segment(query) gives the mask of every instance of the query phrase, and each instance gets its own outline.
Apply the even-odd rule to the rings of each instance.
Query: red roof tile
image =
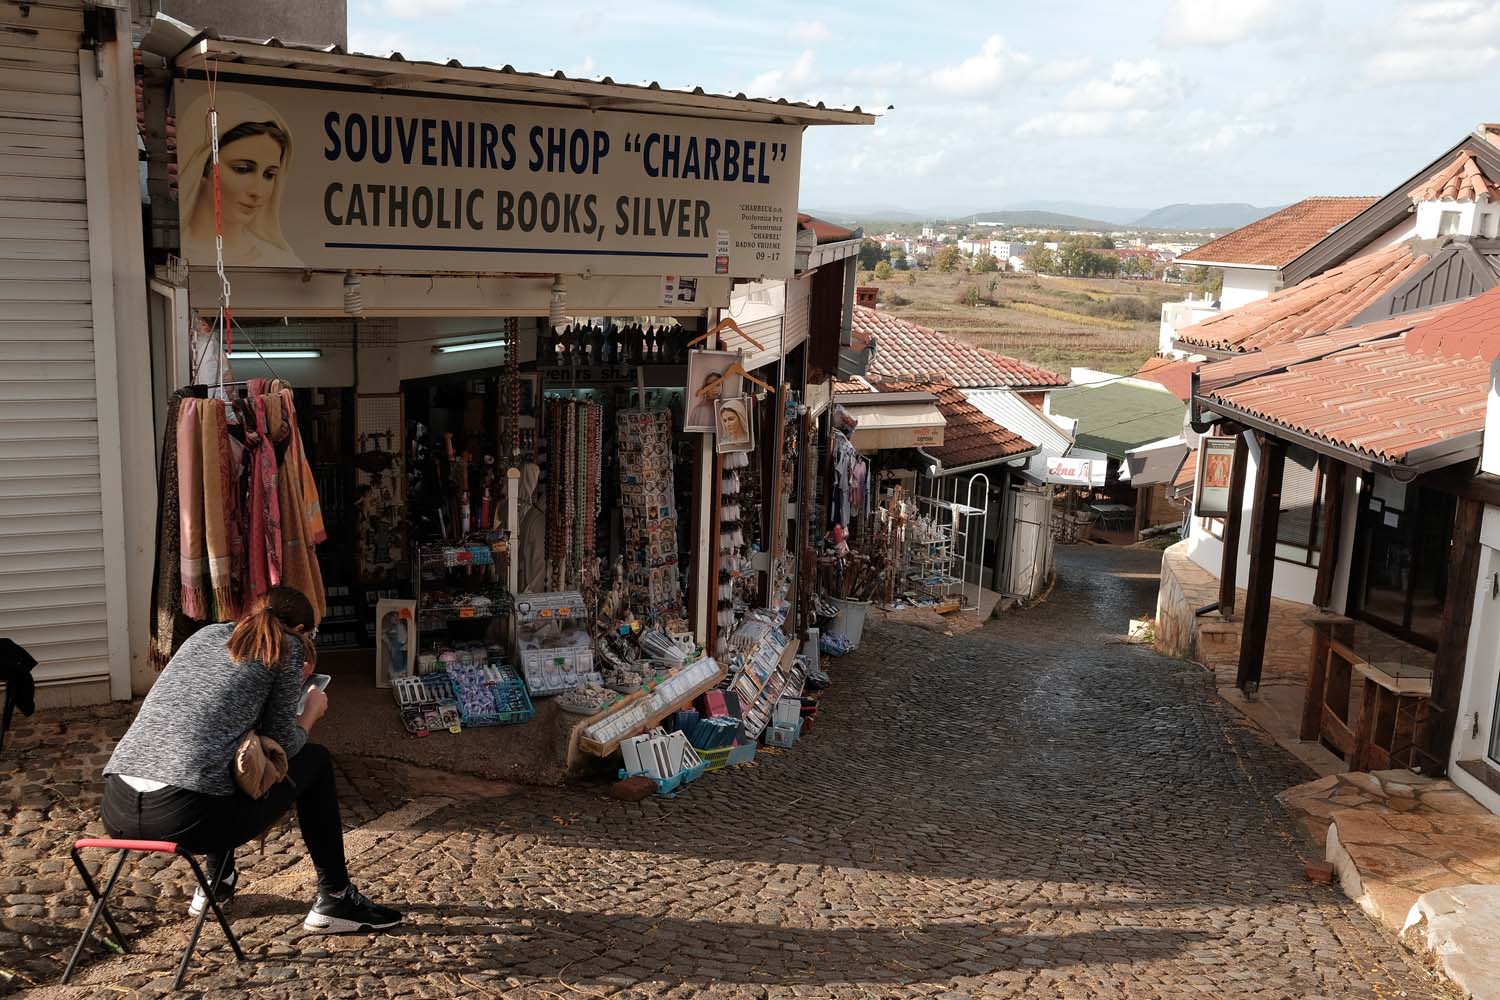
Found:
[[[1136,375],[1137,378],[1157,383],[1168,389],[1180,400],[1187,401],[1191,395],[1192,375],[1204,362],[1156,356],[1147,360]]]
[[[877,348],[868,368],[872,378],[903,379],[946,379],[961,388],[1048,387],[1067,385],[1067,379],[1043,368],[972,345],[881,311],[862,306],[854,306],[852,342],[857,346],[875,339]]]
[[[1169,495],[1174,497],[1191,496],[1196,479],[1196,471],[1198,452],[1196,448],[1190,448],[1187,453],[1181,466],[1169,487]]]
[[[854,235],[852,231],[848,229],[803,213],[798,213],[798,228],[812,231],[818,244],[846,241],[852,239]]]
[[[1445,201],[1468,202],[1477,201],[1480,195],[1486,195],[1491,202],[1500,201],[1500,186],[1486,177],[1471,152],[1464,150],[1458,154],[1452,162],[1409,193],[1413,201]]]
[[[1266,217],[1209,242],[1181,256],[1181,262],[1284,267],[1345,223],[1377,201],[1376,197],[1312,197],[1300,201]]]
[[[1251,359],[1228,361],[1206,367],[1200,378],[1222,386],[1205,393],[1203,397],[1385,463],[1404,464],[1414,452],[1484,430],[1490,375],[1490,361],[1479,357],[1453,357],[1425,351],[1416,329],[1405,333],[1400,321],[1392,320],[1261,353],[1256,359],[1281,368],[1225,387],[1219,369],[1225,366],[1245,367]],[[1485,314],[1494,306],[1477,298],[1440,308],[1429,314],[1403,318],[1407,326],[1438,325],[1467,311]],[[1296,355],[1312,350],[1318,344],[1325,355],[1299,362]]]
[[[879,383],[878,390],[888,392],[927,392],[937,396],[937,405],[946,422],[943,445],[924,449],[951,470],[983,463],[999,461],[1037,450],[1038,446],[995,422],[971,403],[961,390],[948,380],[888,380]]]
[[[1413,352],[1492,361],[1500,354],[1500,286],[1446,310],[1411,330],[1408,339]]]
[[[1185,345],[1234,352],[1254,351],[1338,329],[1427,263],[1428,254],[1415,253],[1412,246],[1405,242],[1346,263],[1267,297],[1180,329],[1175,339]]]

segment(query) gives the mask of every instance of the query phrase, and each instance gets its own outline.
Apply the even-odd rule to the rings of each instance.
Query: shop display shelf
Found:
[[[697,764],[690,766],[671,778],[657,778],[644,772],[630,772],[622,768],[618,773],[621,780],[633,777],[646,777],[655,784],[659,795],[670,798],[675,797],[679,788],[696,780],[706,772],[708,764],[707,760],[700,760]]]

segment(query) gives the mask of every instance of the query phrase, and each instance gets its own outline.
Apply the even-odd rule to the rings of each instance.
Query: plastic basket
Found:
[[[524,684],[510,667],[490,665],[485,667],[450,668],[450,674],[457,691],[463,726],[468,727],[483,727],[523,723],[534,717],[535,711]]]
[[[670,778],[656,778],[644,772],[630,772],[624,769],[619,770],[620,780],[633,777],[644,777],[652,781],[656,786],[658,795],[671,798],[675,796],[679,788],[696,780],[704,774],[707,769],[707,761],[701,760],[696,764],[692,765]]]
[[[755,756],[757,744],[753,741],[742,744],[697,751],[706,765],[706,771],[715,771],[751,762]]]

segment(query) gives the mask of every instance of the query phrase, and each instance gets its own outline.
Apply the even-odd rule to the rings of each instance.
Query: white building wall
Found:
[[[1500,796],[1456,765],[1461,760],[1487,760],[1493,731],[1496,697],[1500,687],[1500,597],[1496,596],[1497,576],[1500,572],[1500,508],[1486,506],[1480,531],[1482,547],[1478,568],[1469,638],[1466,653],[1465,678],[1451,750],[1449,776],[1454,783],[1491,811],[1500,813]]]
[[[1280,274],[1279,270],[1225,267],[1221,269],[1224,273],[1223,289],[1220,298],[1222,310],[1229,310],[1264,298],[1280,287]]]
[[[1331,598],[1331,610],[1342,614],[1345,608],[1357,520],[1360,476],[1347,476],[1345,486],[1342,529]],[[1248,445],[1245,488],[1241,513],[1240,550],[1236,563],[1236,587],[1248,587],[1250,564],[1250,528],[1259,458],[1259,448],[1252,435],[1247,435]],[[1318,569],[1277,559],[1272,582],[1272,597],[1311,605],[1314,599]],[[1222,566],[1223,542],[1209,531],[1203,518],[1192,517],[1188,542],[1188,555],[1195,563],[1217,577]],[[1319,558],[1327,558],[1329,554],[1324,551]]]

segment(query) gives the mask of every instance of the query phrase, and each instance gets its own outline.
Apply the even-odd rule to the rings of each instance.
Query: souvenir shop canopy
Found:
[[[839,393],[836,401],[853,420],[855,425],[850,435],[851,443],[861,451],[932,447],[943,445],[946,422],[938,407],[936,395],[922,392],[866,393]]]

